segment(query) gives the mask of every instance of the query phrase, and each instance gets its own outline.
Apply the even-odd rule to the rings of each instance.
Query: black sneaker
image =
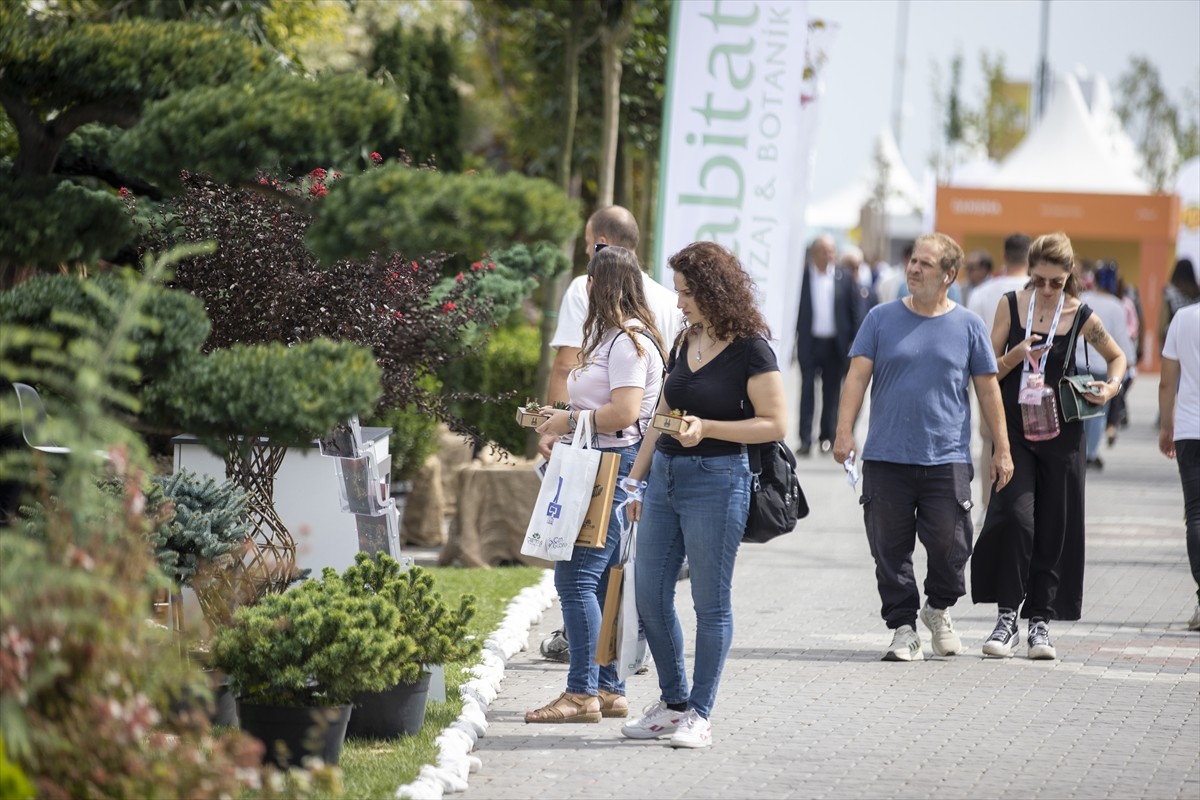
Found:
[[[1010,657],[1019,644],[1020,638],[1017,629],[1017,615],[1015,611],[1002,611],[998,616],[997,622],[994,630],[982,647],[982,651],[985,655],[995,657]]]
[[[565,663],[570,663],[569,646],[564,629],[555,631],[540,643],[540,653],[545,659]]]
[[[1047,622],[1040,620],[1030,622],[1028,636],[1028,658],[1038,660],[1056,660],[1056,651],[1050,641]]]

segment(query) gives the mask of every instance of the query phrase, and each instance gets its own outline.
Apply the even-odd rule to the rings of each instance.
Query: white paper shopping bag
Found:
[[[549,560],[569,560],[573,554],[574,544],[584,520],[602,455],[601,451],[591,447],[592,429],[592,412],[581,412],[574,439],[568,447],[560,443],[553,448],[521,549],[522,554]]]

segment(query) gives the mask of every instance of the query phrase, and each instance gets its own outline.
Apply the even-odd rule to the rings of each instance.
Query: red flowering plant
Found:
[[[492,273],[485,262],[453,279],[443,278],[446,254],[371,254],[359,260],[341,260],[323,267],[304,242],[315,208],[342,175],[319,167],[298,180],[282,180],[264,173],[250,186],[228,186],[196,174],[183,174],[184,193],[167,204],[140,243],[142,249],[159,250],[181,241],[216,241],[215,252],[183,262],[176,269],[172,284],[202,299],[213,326],[205,347],[206,351],[235,344],[298,343],[322,337],[371,347],[384,377],[380,410],[416,405],[422,412],[445,420],[454,430],[472,436],[476,433],[449,411],[449,401],[458,398],[431,389],[425,377],[475,344],[508,309],[495,306],[488,291],[480,291],[480,280]]]

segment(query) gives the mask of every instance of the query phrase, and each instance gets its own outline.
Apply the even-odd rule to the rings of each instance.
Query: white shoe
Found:
[[[1198,603],[1195,611],[1188,624],[1188,630],[1193,631],[1200,631],[1200,603]]]
[[[624,736],[637,739],[652,739],[671,736],[675,733],[686,716],[688,712],[669,709],[664,701],[660,701],[645,708],[642,716],[627,722],[622,726],[621,731]]]
[[[951,618],[948,609],[936,609],[926,604],[919,613],[920,620],[931,632],[931,646],[936,656],[944,656],[957,655],[963,651],[963,647],[960,637],[954,632]]]
[[[689,709],[670,740],[670,746],[674,748],[703,748],[712,745],[712,726],[710,722],[702,717],[693,709]]]
[[[895,630],[892,642],[888,650],[881,660],[888,661],[920,661],[924,659],[920,639],[913,626],[904,625]]]

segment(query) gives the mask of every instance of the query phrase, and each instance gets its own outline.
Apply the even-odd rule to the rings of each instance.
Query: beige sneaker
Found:
[[[957,655],[963,651],[963,645],[958,635],[954,632],[951,618],[948,609],[935,609],[926,604],[920,611],[919,616],[923,624],[931,630],[931,646],[936,656]]]
[[[924,659],[919,635],[912,626],[905,625],[895,629],[893,639],[889,648],[881,660],[886,661],[920,661]]]

